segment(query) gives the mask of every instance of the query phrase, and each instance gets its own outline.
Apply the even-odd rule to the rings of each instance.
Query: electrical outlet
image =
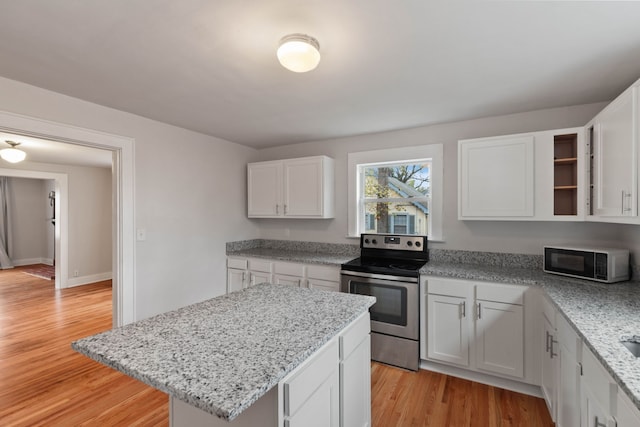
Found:
[[[73,273],[73,277],[78,277],[79,275],[79,270],[74,270]]]

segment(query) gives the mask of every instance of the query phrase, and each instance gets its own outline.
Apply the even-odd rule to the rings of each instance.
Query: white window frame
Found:
[[[442,219],[443,205],[443,144],[432,144],[419,146],[387,149],[352,153],[348,153],[348,237],[360,237],[360,231],[359,199],[360,189],[363,184],[358,170],[359,165],[377,163],[410,163],[418,160],[431,159],[430,183],[431,191],[431,202],[429,208],[429,212],[431,223],[431,233],[428,240],[443,241]]]

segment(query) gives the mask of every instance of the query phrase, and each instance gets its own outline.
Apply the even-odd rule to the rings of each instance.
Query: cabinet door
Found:
[[[637,88],[633,88],[626,91],[609,105],[597,116],[591,129],[591,141],[594,158],[593,173],[594,188],[593,201],[593,212],[596,216],[613,217],[637,216],[637,143],[635,136],[634,128],[637,118],[633,116]]]
[[[472,309],[466,298],[429,294],[427,298],[428,304],[427,314],[428,318],[427,327],[427,352],[428,358],[467,367],[469,366],[469,348],[467,311]]]
[[[476,324],[476,368],[483,370],[519,378],[523,378],[524,374],[524,322],[523,309],[522,305],[507,304],[490,301],[477,301],[476,306],[477,313]]]
[[[324,194],[325,190],[323,176],[323,157],[313,157],[300,159],[286,160],[284,163],[284,215],[288,216],[315,217],[323,217],[323,212]]]
[[[236,291],[241,290],[245,287],[246,271],[237,269],[227,268],[227,293]]]
[[[340,364],[340,395],[343,400],[341,407],[341,426],[368,427],[371,425],[371,353],[370,336],[368,334],[363,341],[357,346],[355,350],[344,359]]]
[[[249,286],[253,286],[262,283],[270,283],[272,282],[272,278],[271,273],[249,271],[250,277]]]
[[[640,426],[640,412],[636,406],[632,403],[622,390],[617,390],[617,404],[616,427],[635,427]]]
[[[338,427],[340,418],[339,373],[339,354],[337,338],[328,343],[314,355],[308,359],[287,378],[282,381],[283,397],[283,412],[284,426],[293,427]]]
[[[562,341],[560,342],[559,357],[558,393],[557,404],[557,427],[580,427],[580,401],[578,393],[575,392],[580,389],[580,365],[575,358],[566,345]]]
[[[553,343],[556,331],[545,316],[541,316],[544,322],[543,331],[542,366],[541,390],[548,407],[552,420],[556,421],[557,401],[557,356],[553,351]]]
[[[275,280],[273,280],[275,284],[288,285],[299,287],[303,286],[302,285],[303,279],[302,277],[283,275],[274,274],[273,279]]]
[[[294,415],[285,420],[284,427],[339,427],[339,395],[338,374],[335,372],[323,382],[297,411]]]
[[[556,326],[558,346],[558,357],[557,422],[558,427],[580,427],[580,395],[575,391],[580,390],[581,364],[579,363],[582,344],[581,340],[576,333],[563,316],[559,315],[556,318]]]
[[[610,418],[605,408],[600,405],[591,388],[584,385],[581,390],[581,426],[590,427],[609,427]],[[602,387],[608,387],[608,384],[604,383]]]
[[[248,217],[274,217],[283,215],[282,197],[283,167],[282,162],[261,162],[259,163],[250,163],[248,166],[247,187],[248,185]]]
[[[522,219],[534,216],[534,137],[530,135],[459,141],[459,219],[481,219],[514,217]]]

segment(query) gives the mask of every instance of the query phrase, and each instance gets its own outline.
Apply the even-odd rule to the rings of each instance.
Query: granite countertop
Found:
[[[306,264],[317,264],[339,266],[357,257],[358,255],[337,254],[317,252],[308,252],[303,250],[297,251],[284,249],[262,248],[253,248],[234,251],[227,251],[226,255],[229,257],[247,257],[262,258],[281,261],[296,262]]]
[[[223,419],[232,420],[273,387],[283,378],[376,302],[373,297],[306,289],[283,285],[262,284],[192,305],[73,342],[73,349],[97,361],[135,378],[176,398]]]
[[[421,270],[421,274],[426,275],[514,284],[539,286],[589,347],[625,393],[640,409],[640,359],[636,359],[619,341],[622,336],[640,335],[640,282],[624,282],[613,284],[603,284],[596,282],[569,278],[545,273],[540,269],[528,269],[498,266],[437,262],[429,262]]]

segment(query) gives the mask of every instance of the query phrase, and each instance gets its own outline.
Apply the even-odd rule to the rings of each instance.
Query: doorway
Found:
[[[74,145],[111,150],[113,160],[112,177],[113,199],[112,223],[113,247],[112,265],[113,279],[113,326],[117,327],[135,321],[135,240],[134,207],[134,139],[101,132],[0,111],[0,131]],[[60,261],[60,276],[65,277],[64,264]],[[62,258],[65,249],[62,240],[59,253]],[[59,226],[63,227],[62,214]],[[61,195],[60,208],[64,204]],[[67,178],[59,177],[62,181]]]
[[[68,279],[68,178],[66,174],[30,170],[12,169],[0,168],[0,176],[19,178],[25,178],[47,180],[53,180],[57,202],[55,208],[54,218],[57,218],[54,225],[54,253],[57,254],[57,262],[55,264],[55,289],[67,288]]]

